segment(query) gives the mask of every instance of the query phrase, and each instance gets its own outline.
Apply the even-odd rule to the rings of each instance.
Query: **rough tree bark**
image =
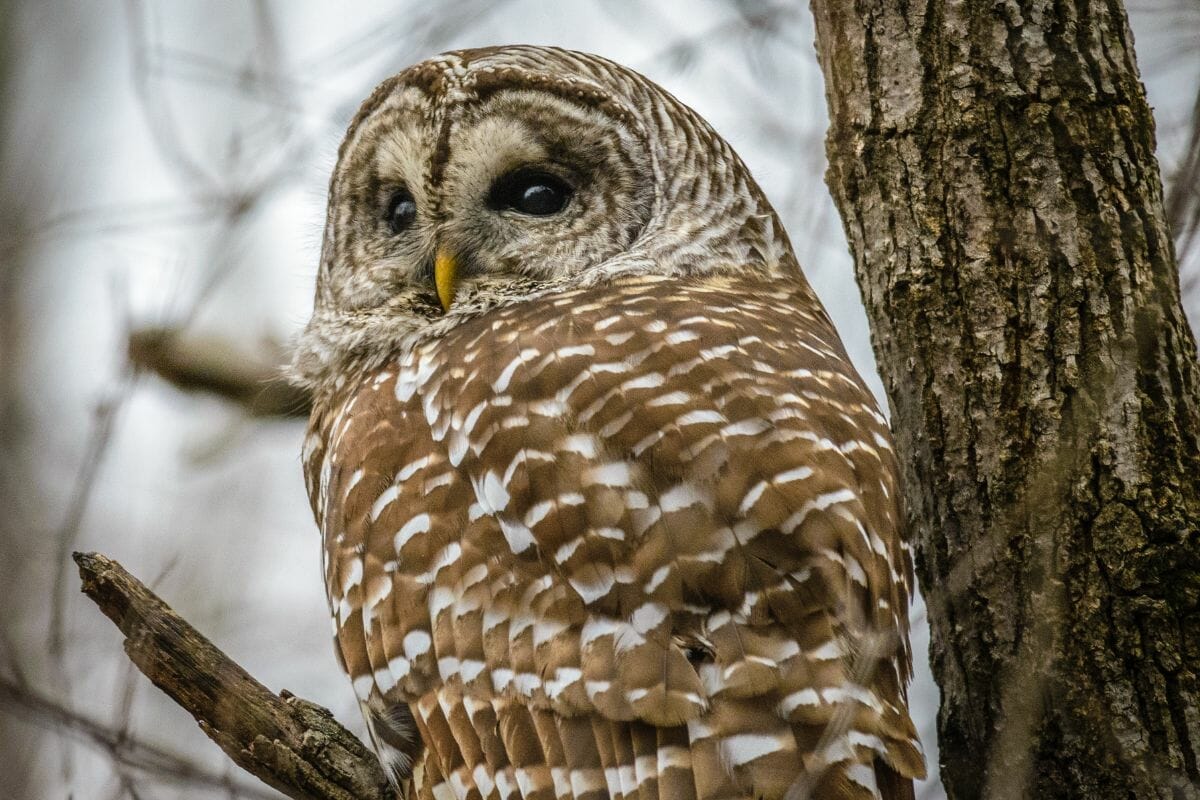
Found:
[[[1152,119],[1136,67],[1132,39],[1120,0],[1022,0],[927,3],[920,0],[812,0],[830,115],[828,178],[853,252],[906,473],[907,495],[933,633],[932,664],[943,693],[939,724],[943,780],[951,797],[1200,798],[1200,711],[1197,707],[1200,485],[1200,384],[1194,339],[1181,310],[1176,264],[1164,217]]]

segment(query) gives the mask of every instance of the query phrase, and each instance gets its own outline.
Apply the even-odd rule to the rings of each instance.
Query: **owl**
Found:
[[[314,312],[298,343],[293,370],[315,399],[302,460],[313,511],[323,537],[323,566],[337,655],[356,692],[375,748],[404,798],[512,800],[725,800],[761,798],[909,798],[925,764],[905,700],[911,662],[906,619],[913,572],[903,529],[897,462],[887,426],[799,267],[778,217],[738,156],[696,113],[643,76],[600,57],[551,48],[514,46],[452,52],[417,64],[381,84],[352,119],[332,176]]]

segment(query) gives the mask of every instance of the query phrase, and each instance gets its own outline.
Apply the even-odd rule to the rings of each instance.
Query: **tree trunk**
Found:
[[[1181,309],[1176,265],[1165,221],[1151,116],[1134,60],[1132,39],[1120,0],[923,3],[919,0],[812,0],[830,115],[828,182],[844,220],[905,467],[908,506],[932,628],[932,665],[943,695],[939,726],[943,780],[951,798],[1200,798],[1200,709],[1197,704],[1200,640],[1200,383],[1195,344]]]

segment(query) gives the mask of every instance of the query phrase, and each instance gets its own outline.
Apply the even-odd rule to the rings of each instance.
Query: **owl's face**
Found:
[[[299,342],[293,371],[298,380],[318,389],[353,361],[376,361],[500,305],[534,299],[554,290],[591,285],[632,273],[686,276],[718,272],[800,273],[776,215],[736,154],[698,115],[642,76],[599,57],[551,48],[518,46],[449,53],[411,67],[378,87],[350,124],[330,186],[329,207],[313,318]]]
[[[650,218],[656,182],[645,146],[605,111],[566,100],[550,92],[516,88],[456,101],[406,86],[366,120],[343,155],[333,187],[338,217],[325,279],[339,307],[367,310],[387,305],[394,312],[428,320],[494,295],[522,294],[585,271],[629,249]]]

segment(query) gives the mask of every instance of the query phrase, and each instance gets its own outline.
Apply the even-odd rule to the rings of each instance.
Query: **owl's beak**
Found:
[[[435,259],[434,271],[435,283],[438,296],[444,310],[448,312],[454,299],[457,283],[458,264],[457,259],[442,248],[438,248]]]

